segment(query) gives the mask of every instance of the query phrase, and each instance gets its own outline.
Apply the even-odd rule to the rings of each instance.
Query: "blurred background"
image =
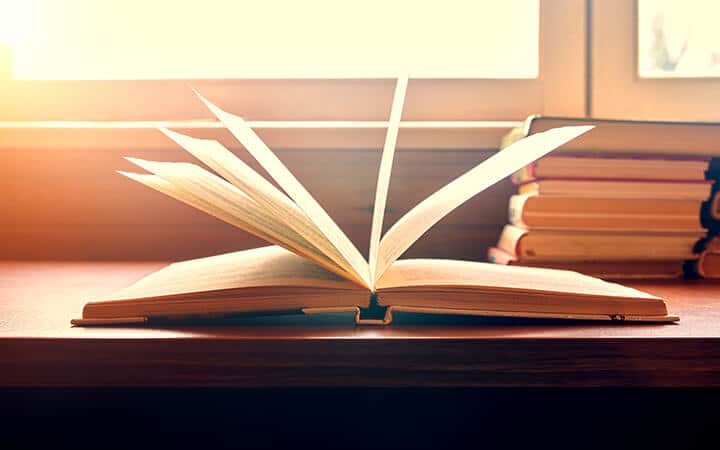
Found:
[[[225,224],[118,176],[114,170],[131,169],[123,155],[170,161],[190,159],[155,128],[164,125],[188,134],[219,140],[256,168],[245,152],[212,118],[190,91],[192,86],[223,108],[246,118],[337,221],[361,250],[366,253],[377,169],[396,76],[406,72],[411,78],[403,114],[385,227],[391,226],[399,216],[435,190],[497,151],[503,135],[532,114],[625,119],[720,121],[720,81],[717,77],[717,32],[704,17],[717,17],[717,5],[710,1],[667,2],[647,0],[515,0],[502,2],[452,1],[258,1],[0,0],[0,202],[5,207],[0,220],[0,254],[4,259],[177,260],[257,246],[261,242]],[[508,181],[497,184],[450,215],[411,248],[407,255],[485,260],[487,247],[495,244],[507,218],[507,200],[517,189]]]

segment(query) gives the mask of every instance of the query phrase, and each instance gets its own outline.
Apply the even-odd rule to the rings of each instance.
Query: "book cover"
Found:
[[[637,157],[644,155],[653,158],[659,155],[669,159],[707,158],[720,154],[720,122],[691,122],[624,120],[593,118],[577,118],[534,115],[527,118],[523,125],[508,133],[502,141],[502,146],[508,145],[517,139],[556,127],[569,126],[591,125],[596,128],[594,132],[567,143],[557,149],[559,153],[584,154],[592,155],[601,154],[633,155]]]

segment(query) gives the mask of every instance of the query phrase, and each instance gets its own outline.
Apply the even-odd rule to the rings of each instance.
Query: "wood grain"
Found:
[[[213,326],[207,324],[156,327],[70,328],[69,319],[79,316],[83,302],[127,285],[164,263],[5,262],[0,265],[0,386],[233,386],[238,387],[419,386],[720,386],[720,283],[712,281],[632,281],[630,285],[666,298],[670,311],[681,316],[679,325],[627,324],[598,324],[537,320],[512,320],[399,315],[391,327],[354,327],[350,316],[293,316],[249,319]]]

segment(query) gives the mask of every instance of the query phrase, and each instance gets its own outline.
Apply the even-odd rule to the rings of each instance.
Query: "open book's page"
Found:
[[[282,192],[217,141],[191,137],[162,128],[161,131],[191,154],[214,170],[257,203],[259,207],[270,214],[279,222],[283,223],[300,235],[349,274],[354,274],[354,269],[350,264],[335,248],[317,227],[298,207],[286,194]],[[357,280],[360,276],[355,274]]]
[[[356,274],[364,280],[364,286],[370,288],[369,266],[367,262],[352,242],[332,219],[322,207],[280,160],[246,123],[244,119],[224,111],[196,93],[210,110],[286,192],[294,200],[297,205],[317,226],[335,247],[352,266]]]
[[[659,300],[656,296],[628,287],[570,271],[551,269],[499,265],[490,263],[434,259],[409,259],[396,261],[377,282],[377,290],[419,287],[428,288],[433,287],[490,289],[503,291],[560,293],[579,297],[590,296],[654,299]]]
[[[134,284],[116,293],[106,300],[136,299],[177,295],[187,296],[192,293],[220,291],[234,289],[268,287],[306,287],[351,290],[361,289],[356,285],[322,268],[310,261],[277,246],[268,246],[259,248],[175,263],[143,278]]]
[[[208,201],[206,196],[197,196],[186,190],[156,175],[132,173],[122,171],[118,171],[118,173],[166,195],[180,201],[252,234],[265,239],[272,239],[272,237],[259,229],[255,223],[251,223],[245,219],[247,217],[237,215],[225,209],[215,205],[212,200]],[[302,237],[289,235],[287,241],[297,245],[302,242]]]
[[[515,143],[501,151],[440,189],[414,207],[394,224],[381,240],[375,279],[380,279],[387,268],[395,261],[418,239],[431,227],[456,208],[475,195],[528,164],[540,158],[556,148],[590,130],[593,126],[578,126],[554,129],[530,136]]]
[[[161,163],[128,158],[134,163],[160,177],[159,181],[155,179],[134,174],[123,174],[146,185],[192,206],[268,241],[282,246],[296,253],[312,260],[337,274],[361,283],[353,274],[347,272],[329,259],[302,236],[283,223],[279,221],[233,185],[195,165],[187,163]]]
[[[401,77],[397,81],[384,145],[378,174],[373,212],[369,253],[370,280],[374,283],[376,266],[382,228],[393,164],[400,123],[408,81],[408,77]]]
[[[670,322],[678,320],[677,316],[669,315],[664,301],[660,298],[637,290],[570,271],[549,269],[497,265],[479,262],[424,259],[399,260],[389,268],[378,282],[377,289],[379,306],[391,306],[398,311],[427,312],[516,317],[535,317],[595,320],[634,320],[658,322]]]

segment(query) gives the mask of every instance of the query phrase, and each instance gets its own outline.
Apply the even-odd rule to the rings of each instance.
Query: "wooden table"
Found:
[[[0,262],[0,387],[111,387],[185,387],[189,386],[262,387],[387,387],[680,386],[720,386],[720,282],[707,280],[689,281],[629,281],[625,284],[665,297],[670,311],[680,316],[680,323],[672,325],[601,323],[399,315],[391,327],[356,327],[349,316],[278,317],[250,319],[220,326],[73,328],[68,321],[80,315],[83,303],[127,285],[165,263],[101,262]]]

